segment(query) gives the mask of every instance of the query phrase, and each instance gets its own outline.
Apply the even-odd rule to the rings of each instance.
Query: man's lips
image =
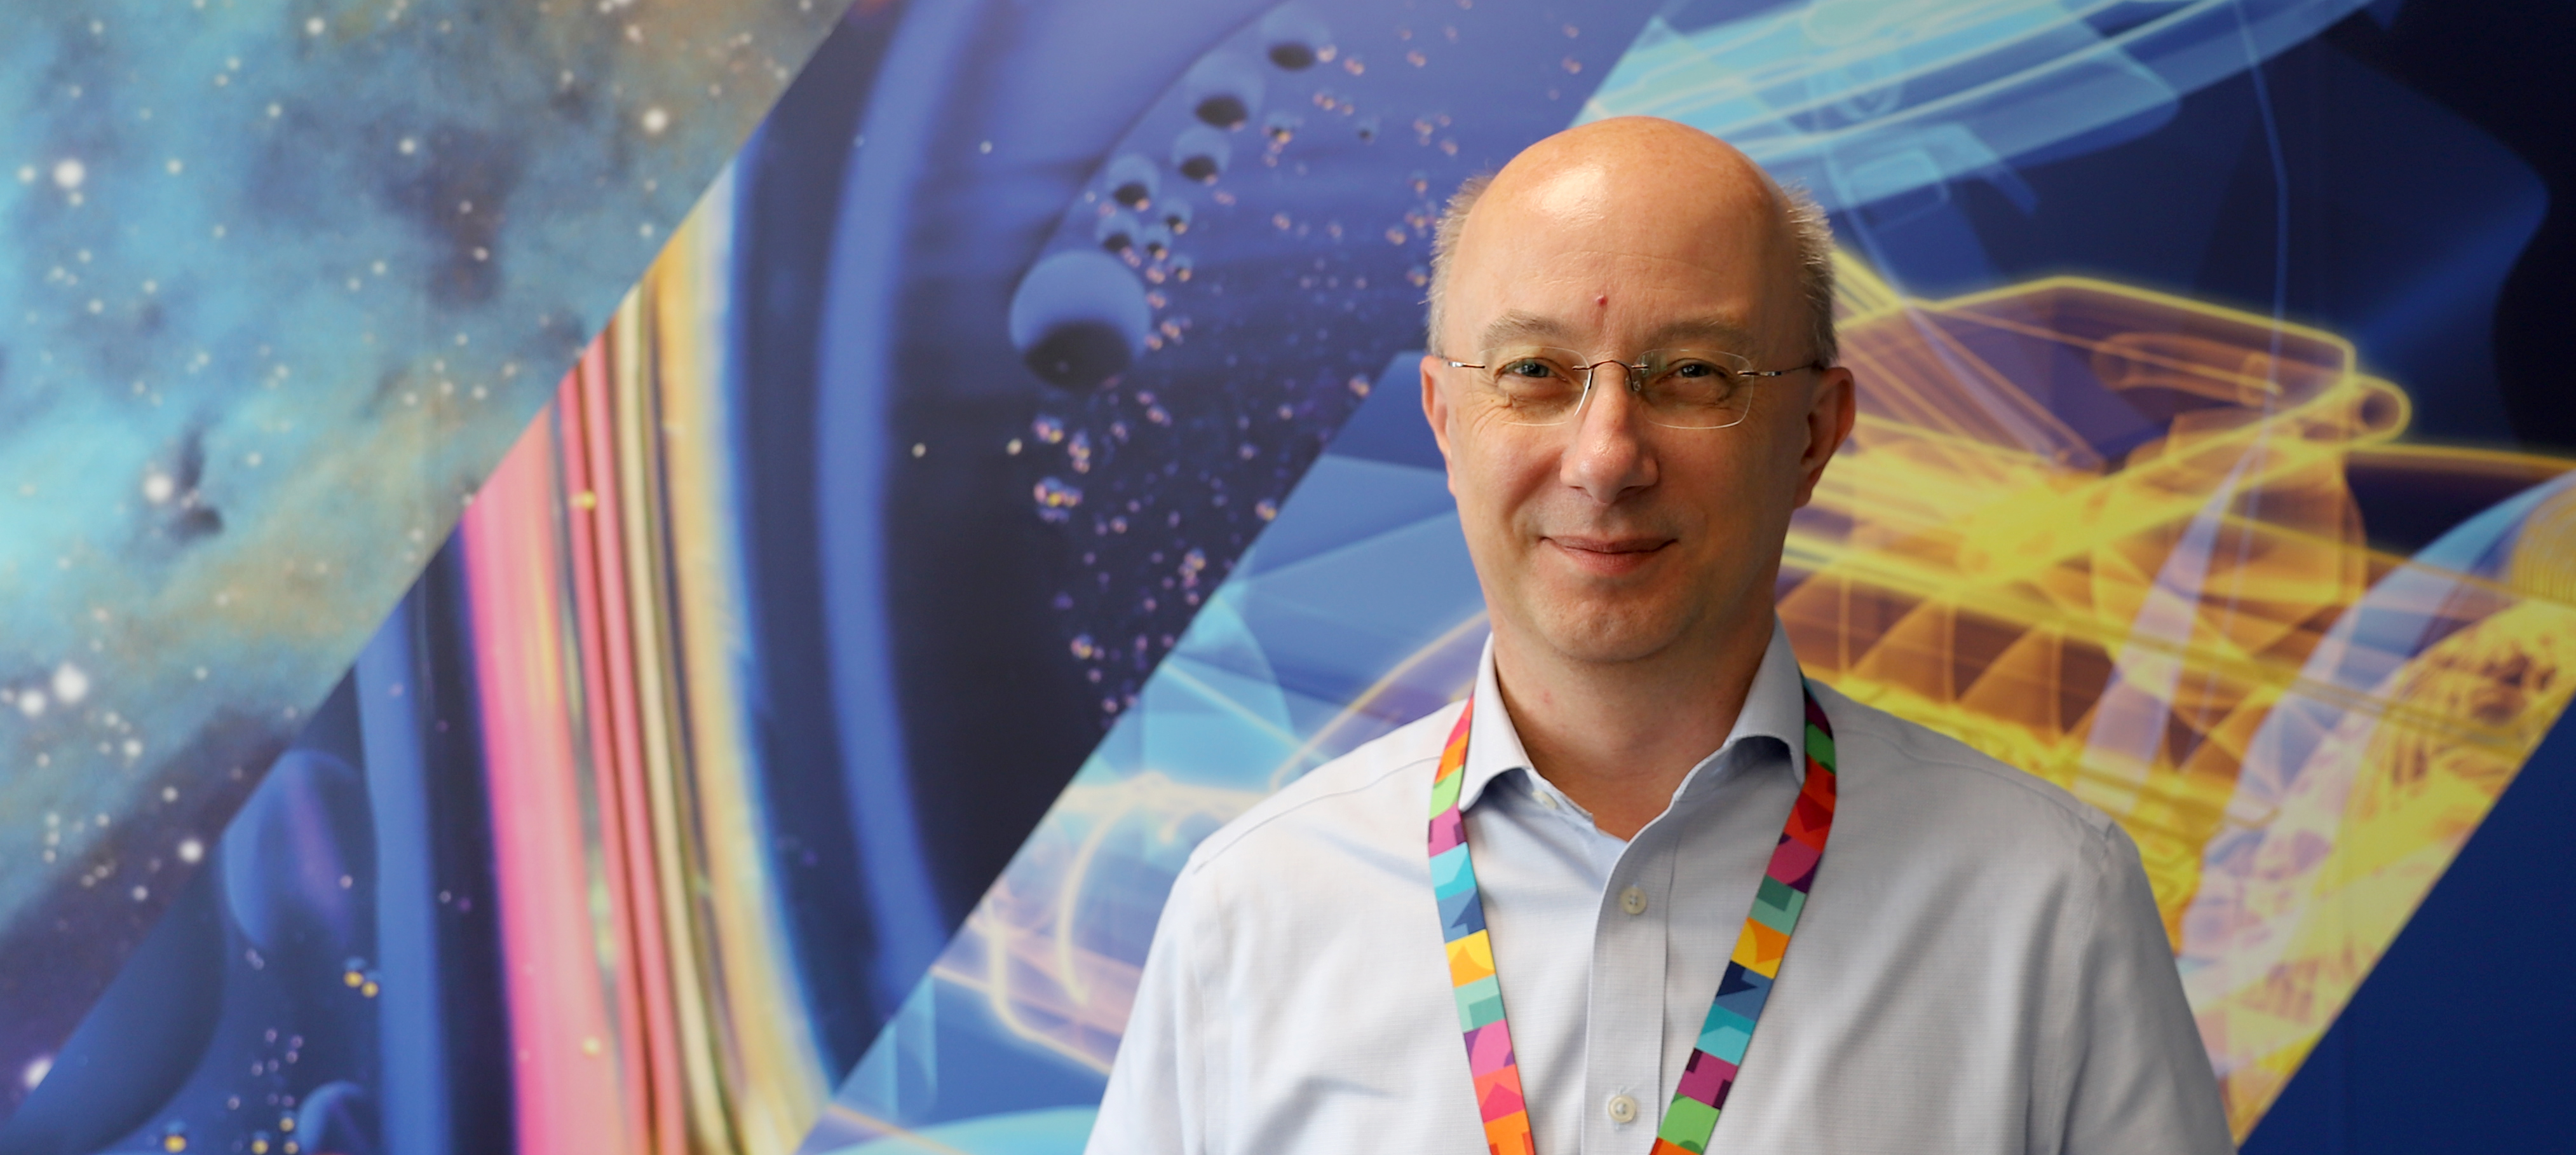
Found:
[[[1663,548],[1673,543],[1673,538],[1647,536],[1597,537],[1573,535],[1549,535],[1541,540],[1555,548],[1559,554],[1582,570],[1601,576],[1618,576],[1633,572],[1649,563]]]

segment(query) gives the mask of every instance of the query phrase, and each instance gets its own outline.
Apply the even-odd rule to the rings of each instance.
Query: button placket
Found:
[[[1669,929],[1667,918],[1647,916],[1657,902],[1640,880],[1666,880],[1672,870],[1673,828],[1660,823],[1627,844],[1613,869],[1597,921],[1586,1035],[1584,1150],[1617,1152],[1634,1146],[1633,1124],[1654,1117],[1644,1097],[1658,1085],[1664,1047]]]

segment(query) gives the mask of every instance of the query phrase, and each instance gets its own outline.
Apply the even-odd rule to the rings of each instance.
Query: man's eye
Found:
[[[1545,361],[1533,360],[1521,360],[1506,364],[1504,371],[1504,375],[1533,379],[1544,379],[1556,375],[1554,368]]]
[[[1705,379],[1722,375],[1718,367],[1703,361],[1682,361],[1673,365],[1669,371],[1674,376],[1685,379]]]

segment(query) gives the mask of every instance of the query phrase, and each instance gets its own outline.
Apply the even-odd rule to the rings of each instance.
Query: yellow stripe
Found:
[[[1488,931],[1481,930],[1446,944],[1453,986],[1463,986],[1491,976],[1495,973],[1490,939]]]
[[[730,563],[741,551],[734,537],[720,356],[723,277],[732,185],[729,173],[710,190],[647,275],[630,326],[642,364],[620,410],[655,418],[658,429],[638,428],[636,464],[650,467],[642,493],[661,498],[652,553],[668,563],[629,575],[637,594],[658,588],[659,622],[636,622],[640,656],[649,643],[663,656],[663,688],[646,696],[647,712],[662,712],[673,784],[694,816],[696,838],[683,839],[689,871],[697,876],[689,936],[711,1020],[707,1025],[734,1145],[751,1155],[784,1155],[796,1148],[829,1097],[829,1086],[787,942],[755,780],[758,763],[742,708],[745,693],[735,675],[747,635],[746,596]]]

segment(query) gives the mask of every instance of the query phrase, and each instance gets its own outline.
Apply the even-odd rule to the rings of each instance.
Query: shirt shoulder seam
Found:
[[[1959,767],[2007,783],[2018,790],[2035,795],[2054,809],[2078,822],[2099,837],[2111,821],[2108,815],[2030,772],[1986,756],[1964,758],[1952,753],[1915,754],[1918,761]]]
[[[1363,792],[1382,784],[1390,776],[1428,764],[1437,764],[1437,755],[1416,757],[1399,761],[1360,781],[1313,795],[1283,806],[1237,829],[1221,831],[1204,842],[1193,855],[1186,872],[1197,873],[1267,826],[1317,804]]]
[[[2107,842],[2109,829],[2117,824],[2107,813],[2028,771],[2003,762],[1952,737],[1861,703],[1835,691],[1843,701],[1864,711],[1883,715],[1894,727],[1868,726],[1867,736],[1883,743],[1900,757],[1920,765],[1938,765],[1975,773],[2031,796],[2083,831],[2087,852],[2099,853]]]

